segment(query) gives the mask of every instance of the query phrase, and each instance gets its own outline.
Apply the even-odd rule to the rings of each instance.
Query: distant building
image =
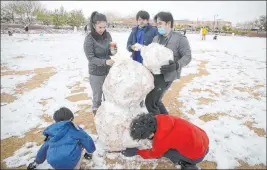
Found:
[[[177,29],[195,30],[204,26],[208,26],[211,29],[217,29],[221,30],[223,26],[232,27],[232,23],[228,21],[221,20],[211,21],[205,21],[199,20],[195,21],[187,20],[175,20],[174,23],[174,28]],[[131,28],[137,25],[137,23],[136,18],[132,17],[133,18],[120,18],[109,22],[109,26],[112,27],[118,27]],[[156,24],[151,18],[149,22],[149,23],[154,26],[156,26]]]
[[[223,25],[224,26],[232,27],[232,23],[228,21],[219,20],[213,21],[203,21],[199,20],[195,21],[185,20],[175,20],[174,23],[174,27],[180,28],[181,27],[185,28],[186,29],[190,29],[194,30],[200,27],[207,26],[211,29],[218,28],[218,29],[222,29]]]

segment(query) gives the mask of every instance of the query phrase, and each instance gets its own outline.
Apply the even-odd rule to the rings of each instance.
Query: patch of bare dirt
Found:
[[[192,107],[188,112],[188,114],[190,114],[194,115],[195,113],[195,111]]]
[[[209,98],[207,98],[202,97],[198,99],[199,102],[197,103],[207,105],[207,104],[217,101]]]
[[[33,73],[33,71],[31,70],[26,70],[20,71],[10,70],[2,71],[1,69],[1,76],[12,75],[29,75]]]
[[[1,104],[4,103],[11,103],[17,99],[16,97],[6,93],[1,93]]]
[[[47,98],[45,99],[41,99],[38,103],[42,105],[42,106],[46,106],[47,104],[47,100],[53,99],[51,98]]]
[[[256,89],[252,88],[249,88],[239,87],[235,87],[233,88],[241,92],[247,92],[248,93],[255,98],[258,99],[258,98],[261,94],[257,92],[253,91]]]
[[[71,91],[72,94],[75,93],[85,92],[83,91],[87,88],[85,87],[80,87],[76,88],[76,89]]]
[[[202,168],[200,169],[216,169],[217,167],[217,163],[215,162],[208,161],[204,161],[198,164],[198,166]]]
[[[183,103],[177,100],[177,96],[179,96],[179,94],[182,88],[183,87],[188,83],[194,79],[194,78],[208,75],[209,74],[206,69],[206,64],[209,62],[205,61],[201,61],[201,62],[198,66],[198,73],[196,74],[191,74],[183,77],[178,81],[173,82],[172,86],[169,88],[173,89],[171,91],[167,91],[162,100],[164,104],[168,109],[170,114],[175,115],[181,117],[183,117],[182,113],[179,108],[183,106]]]
[[[123,166],[123,168],[126,169],[132,169],[134,165],[136,165],[140,166],[140,169],[152,169],[154,165],[154,163],[153,162],[149,163],[143,163],[142,161],[132,160],[127,160],[115,159],[111,159],[105,156],[105,161],[110,167],[111,168],[115,168],[116,164],[124,165]],[[157,160],[157,167],[156,165],[155,169],[177,169],[173,163],[167,159],[165,158],[161,158]]]
[[[215,92],[210,89],[193,89],[192,92],[209,92],[217,97],[219,96],[219,94]]]
[[[236,169],[265,169],[266,170],[267,168],[267,166],[263,165],[265,164],[252,165],[254,166],[249,165],[245,162],[241,160],[238,160],[238,161],[241,165],[235,168]]]
[[[54,122],[53,118],[49,115],[47,114],[43,114],[41,117],[44,121],[50,123]]]
[[[261,88],[265,87],[264,84],[259,84],[254,87],[256,88],[259,89],[257,88]]]
[[[42,84],[46,81],[52,76],[56,74],[55,69],[54,67],[39,68],[32,70],[28,70],[18,71],[12,70],[5,66],[1,66],[1,69],[5,70],[7,71],[3,71],[1,70],[1,76],[12,75],[24,75],[35,74],[31,79],[24,83],[21,83],[16,85],[15,94],[23,94],[24,92],[29,91],[33,89],[41,87]],[[16,100],[17,99],[13,96],[7,94],[1,94],[1,102],[4,101],[12,102]]]
[[[21,59],[26,57],[23,56],[18,56],[13,59]]]
[[[29,91],[33,89],[41,87],[41,85],[45,82],[51,77],[56,74],[55,69],[54,67],[48,67],[44,68],[40,68],[34,69],[34,71],[35,75],[29,80],[27,82],[16,85],[16,89],[15,90],[16,94],[22,94],[27,91]]]
[[[77,93],[84,92],[84,89],[85,91],[86,87],[81,87],[81,82],[75,82],[77,83],[72,86],[68,86],[69,89],[71,89],[71,94]]]
[[[15,151],[21,148],[25,143],[30,142],[36,142],[39,144],[43,143],[44,137],[42,134],[42,132],[43,128],[39,129],[40,128],[35,128],[28,132],[27,132],[23,138],[16,137],[12,137],[2,140],[1,141],[1,169],[7,169],[5,162],[3,160],[13,155]],[[25,169],[27,167],[23,166],[22,165],[21,169]],[[12,169],[14,169],[13,167]]]
[[[80,86],[81,82],[77,82],[73,85],[68,85],[67,87],[70,89],[72,89]]]
[[[127,160],[111,159],[107,157],[105,157],[105,162],[106,160],[107,164],[113,168],[117,165],[115,164],[120,164],[124,166],[122,167],[126,169],[134,167],[132,166],[134,165],[140,165],[140,169],[151,169],[154,167],[154,163],[153,162],[149,163],[142,163],[141,161],[131,160]],[[171,161],[165,158],[161,158],[157,160],[157,165],[155,169],[178,169]],[[202,162],[197,165],[202,169],[216,169],[217,165],[215,162],[205,161]]]
[[[79,93],[81,94],[77,94],[66,97],[66,99],[70,101],[71,102],[76,102],[85,100],[89,100],[89,98],[87,94],[85,93]]]
[[[6,70],[10,70],[10,68],[3,64],[1,64],[1,72]]]
[[[246,126],[251,130],[255,132],[258,136],[263,136],[261,137],[266,136],[266,133],[264,129],[260,128],[253,127],[253,123],[255,122],[248,121],[243,124]]]
[[[202,121],[207,122],[213,120],[217,120],[219,116],[226,116],[226,114],[224,113],[208,113],[210,114],[206,114],[199,117],[199,119],[204,120]]]
[[[88,111],[91,107],[91,105],[87,104],[89,105],[84,104],[83,105],[79,105],[77,106],[81,109],[79,111],[74,114],[78,114],[78,116],[75,116],[74,121],[77,125],[81,125],[81,124],[85,126],[84,129],[89,129],[91,133],[96,134],[97,134],[94,120],[94,116],[93,113]]]

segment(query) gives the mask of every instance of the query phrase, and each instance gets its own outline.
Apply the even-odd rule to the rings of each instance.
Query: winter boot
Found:
[[[194,164],[190,164],[186,162],[183,162],[183,161],[179,163],[181,166],[181,170],[199,170],[199,167],[198,166]]]

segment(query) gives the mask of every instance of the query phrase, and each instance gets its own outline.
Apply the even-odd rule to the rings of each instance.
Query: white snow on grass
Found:
[[[184,87],[182,89],[177,99],[185,104],[180,109],[184,113],[188,113],[192,108],[196,114],[184,114],[189,120],[205,129],[210,138],[210,152],[206,159],[217,162],[219,168],[233,168],[239,165],[237,159],[242,160],[250,165],[262,164],[266,165],[266,74],[266,39],[260,38],[228,37],[219,37],[218,41],[209,40],[204,42],[202,41],[190,41],[193,52],[193,60],[202,61],[208,61],[206,68],[210,75],[195,78]],[[218,113],[223,113],[227,116],[218,116],[217,120],[212,120],[206,123],[199,119],[199,117],[208,114],[215,114]],[[243,124],[248,121],[253,122],[253,127],[264,129],[265,135],[260,137],[253,131]],[[200,98],[206,98],[214,100],[209,103],[200,103]],[[193,35],[187,37],[194,39]]]
[[[199,73],[197,66],[203,61],[207,61],[206,68],[209,74],[200,77],[196,77],[182,88],[177,99],[184,104],[180,109],[190,121],[206,130],[210,140],[210,151],[204,160],[217,162],[217,168],[233,168],[239,165],[238,160],[242,160],[250,165],[262,164],[266,165],[266,43],[266,39],[262,38],[233,37],[219,36],[217,41],[212,40],[212,36],[208,35],[206,41],[201,41],[201,36],[188,34],[192,52],[192,62],[182,70],[182,76]],[[78,34],[46,34],[42,37],[37,34],[29,36],[16,34],[12,37],[1,35],[1,63],[5,63],[8,68],[18,71],[23,70],[32,70],[36,68],[55,67],[56,74],[51,77],[38,88],[15,95],[18,99],[11,103],[1,106],[1,140],[13,136],[22,136],[33,128],[40,127],[46,127],[51,124],[40,118],[44,112],[52,116],[55,110],[62,106],[68,107],[74,112],[78,111],[80,104],[91,104],[92,93],[88,80],[88,63],[83,50],[84,35]],[[96,142],[96,150],[92,161],[83,161],[87,167],[92,169],[101,168],[122,168],[126,164],[128,168],[134,168],[138,169],[142,166],[126,162],[135,160],[144,164],[153,163],[155,169],[158,164],[158,159],[145,160],[138,156],[126,158],[119,153],[105,153],[104,145],[99,142],[97,135],[89,133]],[[5,160],[8,167],[12,168],[27,165],[33,160],[40,146],[32,143],[30,148],[28,143]],[[23,83],[30,79],[33,75],[27,75],[1,76],[1,91],[13,95],[16,84]],[[118,43],[118,53],[115,57],[130,57],[130,53],[126,49],[126,43],[130,32],[111,33],[114,42]],[[77,102],[71,102],[65,98],[73,94],[68,87],[76,84],[81,81],[80,87],[86,87],[85,92],[90,99]],[[260,136],[244,125],[247,121],[252,122],[253,127],[260,128],[265,131],[265,135]],[[202,121],[201,116],[223,112],[224,116],[218,116],[216,120],[211,120],[207,122]],[[105,159],[105,154],[108,158],[121,160],[124,164],[108,165]],[[212,99],[212,102],[200,104],[201,98]],[[46,162],[37,168],[51,168]],[[44,107],[39,102],[45,99],[47,103]],[[195,114],[187,114],[190,110],[194,110]],[[22,56],[25,58],[13,59],[18,56]]]
[[[6,162],[7,167],[12,168],[14,168],[22,166],[27,166],[36,159],[35,158],[35,157],[37,153],[40,148],[41,147],[36,145],[38,144],[35,142],[30,142],[26,143],[10,157],[5,159],[4,161]],[[45,161],[44,163],[36,167],[39,169],[51,169],[52,167]]]
[[[18,76],[10,75],[1,76],[1,81],[5,84],[1,83],[1,93],[7,93],[11,95],[15,95],[15,91],[14,91],[16,87],[17,84],[24,83],[26,82],[34,76],[31,74],[27,74],[29,75],[22,75]]]

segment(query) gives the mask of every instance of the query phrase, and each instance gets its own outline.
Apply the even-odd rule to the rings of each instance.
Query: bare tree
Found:
[[[266,28],[267,25],[266,24],[266,15],[263,15],[259,17],[259,26],[262,31],[263,28],[266,32],[267,29]]]
[[[15,20],[15,17],[16,13],[17,3],[15,1],[9,2],[2,2],[1,0],[1,22],[8,22],[12,21],[14,24]]]
[[[107,13],[103,13],[106,15],[107,19],[107,20],[109,23],[113,23],[115,21],[119,18],[119,14],[115,12],[105,12]]]
[[[1,19],[5,19],[8,21],[12,20],[14,23],[16,17],[19,16],[20,20],[21,23],[26,24],[31,24],[33,19],[42,8],[42,4],[38,1],[14,1],[10,2],[6,2],[2,7],[2,1],[1,4]]]
[[[23,1],[23,3],[22,3],[25,13],[25,18],[27,23],[30,24],[31,24],[33,19],[42,8],[42,4],[38,1]]]

